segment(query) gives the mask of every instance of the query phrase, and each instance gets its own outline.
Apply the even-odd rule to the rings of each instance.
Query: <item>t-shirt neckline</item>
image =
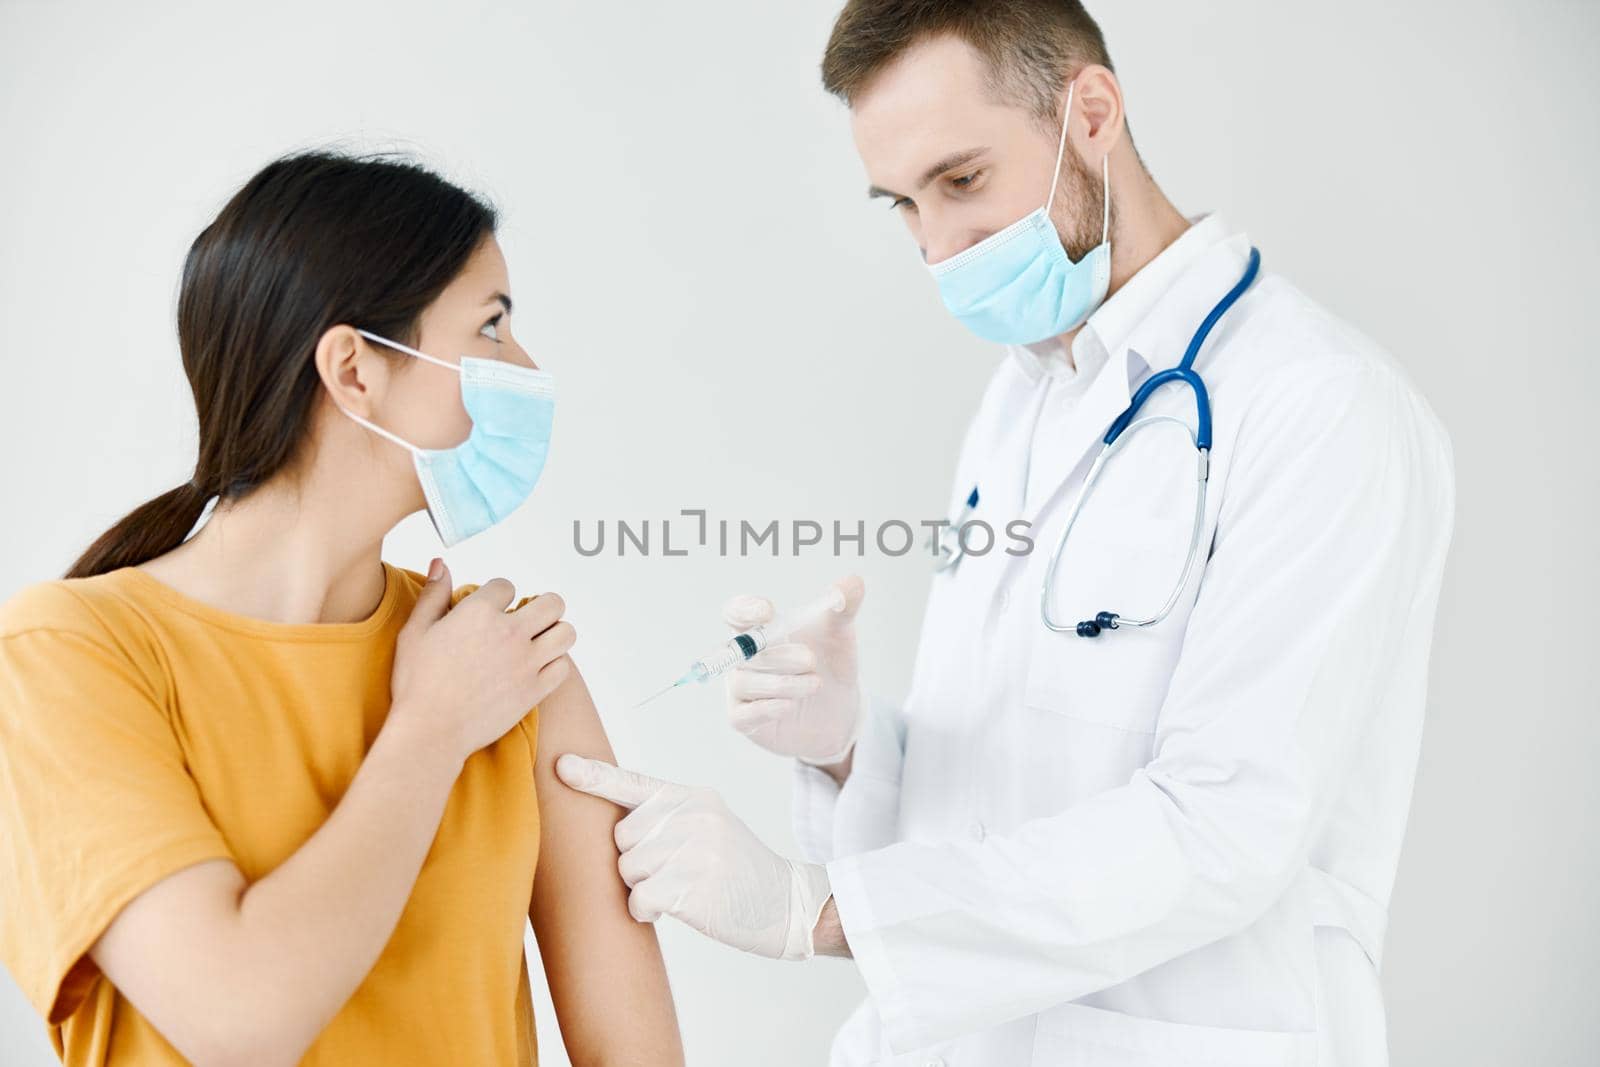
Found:
[[[379,603],[371,614],[362,620],[344,623],[283,623],[230,612],[195,599],[134,566],[124,567],[115,572],[178,610],[213,625],[233,631],[282,640],[352,641],[370,637],[381,630],[393,615],[401,589],[400,570],[386,561],[380,561],[385,573],[385,587]]]

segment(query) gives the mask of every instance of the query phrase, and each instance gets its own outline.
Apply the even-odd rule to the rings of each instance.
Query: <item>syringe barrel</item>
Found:
[[[767,646],[768,640],[764,628],[757,627],[735,635],[714,652],[696,661],[692,670],[702,681],[719,676],[747,661]]]
[[[844,593],[835,586],[826,594],[794,615],[770,619],[764,624],[738,633],[711,653],[693,662],[683,680],[706,681],[724,674],[750,659],[770,645],[787,641],[796,629],[808,625],[831,612],[842,612],[845,606]]]

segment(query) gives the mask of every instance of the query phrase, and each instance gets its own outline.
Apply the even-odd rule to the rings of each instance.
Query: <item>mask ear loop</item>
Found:
[[[1103,212],[1102,245],[1107,243],[1109,235],[1109,179],[1108,175],[1109,151],[1102,157],[1102,180],[1104,205]]]
[[[461,371],[460,367],[397,342],[393,341],[361,328],[357,328],[356,333],[378,344],[393,348],[407,354],[452,370],[459,375]],[[418,457],[425,455],[427,450],[421,449],[391,432],[357,415],[342,405],[337,405],[342,412],[360,425],[406,449]]]
[[[1064,111],[1064,115],[1058,148],[1058,155],[1045,209],[1046,218],[1049,217],[1055,194],[1058,186],[1060,169],[1064,158],[1064,151],[1070,119],[1075,80],[1069,84],[1069,91]]]
[[[364,329],[356,328],[356,332],[362,336],[374,342],[400,351],[407,354],[452,370],[459,374],[461,371],[458,365],[443,360],[397,342],[382,337]]]
[[[1059,180],[1059,174],[1063,159],[1071,112],[1071,107],[1075,85],[1075,81],[1069,84],[1069,90],[1058,148],[1055,170],[1045,208],[1045,216],[1049,218]],[[1107,242],[1109,235],[1109,152],[1102,159],[1103,216],[1101,245]]]
[[[405,448],[415,456],[421,457],[427,451],[408,442],[391,432],[357,415],[341,405],[337,405],[340,410],[357,423],[377,434]]]

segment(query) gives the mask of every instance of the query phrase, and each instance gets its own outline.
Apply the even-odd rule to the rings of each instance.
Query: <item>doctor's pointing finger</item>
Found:
[[[817,954],[813,932],[832,891],[824,865],[790,860],[772,851],[730,810],[716,790],[673,783],[574,754],[564,754],[555,763],[556,774],[568,786],[631,810],[615,827],[619,871],[629,890],[629,910],[635,919],[648,923],[667,913],[714,940],[766,957],[801,960]]]

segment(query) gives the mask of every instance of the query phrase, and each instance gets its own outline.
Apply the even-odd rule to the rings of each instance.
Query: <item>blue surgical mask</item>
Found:
[[[468,438],[458,445],[444,449],[422,449],[341,407],[354,421],[410,451],[436,532],[448,548],[502,521],[527,499],[538,480],[547,457],[554,413],[554,380],[548,372],[501,361],[462,356],[457,365],[364,330],[357,330],[366,339],[458,372],[464,406],[473,423]]]
[[[1102,242],[1076,263],[1071,261],[1050,218],[1071,115],[1073,87],[1069,88],[1056,164],[1046,204],[966,250],[929,266],[948,310],[979,337],[1004,344],[1032,344],[1079,327],[1106,297],[1110,278],[1108,162],[1102,159],[1104,202]]]

